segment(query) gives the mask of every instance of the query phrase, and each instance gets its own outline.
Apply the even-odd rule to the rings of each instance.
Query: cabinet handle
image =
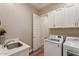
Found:
[[[78,23],[77,21],[77,25],[78,27]]]
[[[78,22],[75,22],[75,26],[78,26]]]
[[[77,22],[75,22],[75,26],[77,26]]]
[[[55,27],[55,24],[53,24],[53,27]]]
[[[75,25],[76,27],[76,23],[75,21]]]
[[[59,43],[58,46],[59,48]]]

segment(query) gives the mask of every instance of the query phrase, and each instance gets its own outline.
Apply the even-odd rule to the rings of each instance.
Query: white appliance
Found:
[[[66,56],[79,56],[79,37],[67,37],[65,43],[63,45],[63,55]]]
[[[47,56],[62,56],[63,50],[62,52],[63,49],[62,48],[63,40],[64,42],[63,36],[57,35],[50,35],[50,37],[49,38],[45,40],[44,45],[44,55]]]

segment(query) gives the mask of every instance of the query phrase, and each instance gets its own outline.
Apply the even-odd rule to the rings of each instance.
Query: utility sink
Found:
[[[15,42],[15,43],[8,44],[4,47],[7,47],[7,49],[12,49],[17,48],[23,46],[21,45],[24,45],[19,42]]]
[[[29,56],[29,50],[30,46],[19,40],[19,38],[14,38],[12,39],[7,39],[2,46],[1,44],[0,47],[0,56]]]

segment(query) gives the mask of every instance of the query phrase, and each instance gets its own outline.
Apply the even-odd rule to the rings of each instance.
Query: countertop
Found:
[[[16,53],[22,51],[26,49],[26,50],[30,48],[30,46],[24,43],[16,38],[15,39],[10,39],[10,40],[14,40],[15,42],[20,42],[22,44],[23,44],[21,47],[18,47],[18,48],[9,49],[2,47],[2,45],[0,45],[0,56],[9,56]],[[9,40],[9,39],[8,40]]]

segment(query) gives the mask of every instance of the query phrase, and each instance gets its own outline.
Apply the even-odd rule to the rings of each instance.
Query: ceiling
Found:
[[[31,3],[32,6],[39,10],[40,9],[41,9],[50,4],[52,3]]]
[[[38,14],[41,15],[51,11],[56,9],[59,8],[65,7],[69,7],[75,5],[72,3],[30,3],[28,4],[32,6],[31,7],[35,9],[36,11],[37,9]]]
[[[29,5],[33,8],[38,11],[39,15],[46,13],[47,13],[47,12],[52,10],[63,6],[63,3],[29,3]]]

